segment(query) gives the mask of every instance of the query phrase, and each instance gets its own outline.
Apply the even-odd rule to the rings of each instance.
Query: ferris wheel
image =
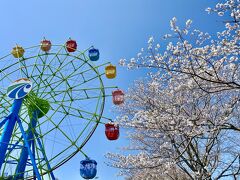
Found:
[[[43,39],[39,45],[24,49],[20,46],[13,47],[12,53],[0,58],[0,164],[0,179],[43,179],[43,176],[49,176],[50,179],[55,179],[53,171],[62,165],[80,151],[87,159],[81,161],[80,173],[83,178],[87,179],[91,179],[95,177],[97,172],[96,168],[97,162],[89,157],[82,151],[82,147],[86,144],[93,134],[99,123],[105,124],[105,134],[109,140],[114,140],[118,139],[119,133],[119,126],[112,123],[104,123],[104,121],[111,122],[110,118],[104,117],[103,113],[105,101],[105,97],[112,96],[113,103],[116,105],[122,104],[124,100],[124,93],[115,86],[108,87],[103,84],[103,76],[109,79],[115,78],[116,74],[116,66],[110,64],[109,62],[101,64],[96,64],[92,61],[98,61],[100,55],[99,50],[92,47],[82,51],[77,50],[77,45],[76,41],[70,39],[63,45],[52,45],[49,40]],[[111,95],[107,95],[105,89],[115,89]]]

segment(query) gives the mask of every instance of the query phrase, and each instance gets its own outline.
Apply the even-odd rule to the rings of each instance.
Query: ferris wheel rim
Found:
[[[91,67],[91,68],[98,76],[98,78],[102,87],[100,89],[103,95],[101,98],[102,98],[102,102],[100,106],[100,109],[98,119],[95,123],[94,127],[92,129],[80,146],[79,148],[64,159],[51,168],[51,172],[64,164],[77,154],[85,145],[89,140],[95,131],[99,123],[103,113],[105,102],[105,88],[100,74],[93,65],[89,63],[90,61],[88,60],[83,62],[88,64],[87,65]],[[35,58],[39,56],[51,55],[55,55],[58,53],[47,52],[49,53],[44,53],[36,55],[38,56],[33,56],[25,58],[26,57],[21,58],[17,58],[19,61],[16,61],[15,64],[18,64],[19,62],[20,61],[25,61],[29,59]],[[58,55],[62,55],[76,58],[77,59],[83,61],[82,59],[77,56],[74,55],[66,52],[67,53],[60,54]],[[33,48],[40,47],[40,45],[36,45],[28,48],[24,48],[27,50]],[[51,45],[54,46],[64,48],[65,48],[65,45]],[[3,69],[0,69],[0,73],[5,71],[5,70],[9,68],[10,67],[7,67]],[[2,57],[0,57],[0,61],[5,58],[12,54],[7,55]],[[91,47],[83,51],[81,51],[81,55],[82,54],[84,54],[87,50],[91,48],[92,46]],[[48,173],[50,173],[46,171],[46,172],[41,175],[43,175]],[[76,50],[79,52],[80,52],[80,51]],[[108,64],[107,62],[106,64]],[[30,176],[29,178],[31,178]]]

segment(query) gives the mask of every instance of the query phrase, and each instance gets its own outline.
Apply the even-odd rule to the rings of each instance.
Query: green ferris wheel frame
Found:
[[[31,140],[35,149],[36,164],[39,170],[39,174],[42,176],[46,174],[50,176],[52,171],[59,167],[72,158],[76,154],[80,152],[87,156],[82,150],[83,146],[87,143],[95,131],[101,119],[111,120],[103,116],[103,112],[105,103],[105,97],[110,96],[105,94],[105,89],[117,87],[113,86],[106,87],[103,83],[102,77],[105,73],[100,73],[100,69],[111,62],[108,62],[103,64],[95,65],[90,61],[86,53],[91,47],[83,51],[78,51],[71,53],[68,52],[65,45],[52,45],[52,51],[46,52],[41,51],[40,45],[25,48],[25,56],[14,60],[11,54],[0,58],[0,63],[4,65],[0,70],[0,101],[1,105],[0,114],[0,120],[9,114],[9,109],[11,105],[11,101],[6,95],[7,85],[20,78],[26,78],[32,81],[33,85],[32,93],[29,93],[28,97],[24,99],[20,114],[19,115],[25,132],[34,131],[35,135]],[[11,175],[16,176],[16,169],[24,147],[24,142],[18,125],[15,125],[8,148],[8,152],[5,156],[3,165],[0,171],[2,177],[11,168]],[[37,120],[37,124],[35,128],[30,128],[31,118],[31,106],[38,110],[44,116]],[[67,139],[68,145],[63,151],[55,152],[55,148],[61,149],[61,145],[55,147],[56,140],[59,135]],[[26,170],[21,175],[29,174],[28,179],[37,175],[31,167],[31,163],[27,159]],[[46,146],[46,142],[50,143],[49,136],[54,134],[51,156],[47,157]],[[47,114],[39,104],[46,101],[50,104],[50,109]],[[76,126],[82,128],[77,135],[70,134],[76,131],[74,122],[81,123]],[[0,127],[0,137],[3,131],[3,127]],[[69,125],[75,127],[69,127],[71,130],[65,128]],[[43,155],[48,158],[44,160]],[[62,101],[57,99],[62,97]],[[55,120],[60,117],[60,121]],[[81,122],[76,120],[81,118]],[[79,97],[74,96],[76,93]],[[41,143],[43,147],[40,147]],[[35,53],[38,55],[33,55]]]

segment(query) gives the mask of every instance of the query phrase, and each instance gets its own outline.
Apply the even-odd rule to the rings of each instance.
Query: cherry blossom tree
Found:
[[[205,10],[210,13],[218,13],[219,16],[223,16],[227,20],[223,20],[223,32],[218,32],[212,36],[208,33],[204,33],[199,30],[191,28],[192,20],[187,20],[185,27],[181,29],[177,24],[177,19],[174,17],[170,22],[171,29],[173,33],[164,35],[164,39],[169,41],[165,51],[161,53],[159,50],[161,48],[160,44],[154,44],[154,39],[152,36],[148,42],[148,47],[146,51],[142,49],[137,58],[133,58],[127,62],[124,58],[120,60],[120,65],[126,65],[130,68],[137,68],[144,67],[161,69],[162,72],[169,76],[176,74],[182,73],[186,74],[196,82],[202,90],[212,93],[224,90],[235,89],[239,89],[240,85],[239,74],[239,45],[240,31],[239,27],[240,13],[240,5],[239,0],[228,0],[223,3],[218,3],[214,9],[208,8]]]
[[[120,173],[130,179],[217,179],[228,177],[236,179],[240,178],[240,146],[239,95],[240,82],[239,53],[240,31],[239,27],[240,13],[240,0],[227,0],[223,3],[218,3],[215,8],[207,8],[207,13],[216,13],[223,18],[223,31],[211,36],[207,33],[191,28],[192,21],[188,20],[185,27],[181,29],[176,23],[178,19],[174,18],[169,22],[173,33],[165,35],[164,39],[169,41],[165,51],[161,51],[162,47],[154,42],[153,36],[149,39],[147,51],[141,50],[137,57],[129,60],[121,59],[120,64],[130,69],[139,68],[149,68],[149,75],[147,79],[136,81],[134,86],[127,91],[125,104],[118,109],[119,115],[118,122],[129,129],[130,146],[124,148],[124,150],[133,151],[129,155],[125,153],[121,154],[110,153],[106,155],[110,160],[109,165],[122,169]]]
[[[219,94],[213,95],[200,90],[194,81],[190,86],[186,75],[182,75],[174,78],[166,83],[162,78],[158,79],[153,79],[147,83],[140,81],[136,82],[134,87],[129,90],[126,96],[126,102],[119,110],[120,115],[119,119],[119,123],[123,126],[130,128],[129,135],[132,145],[124,149],[135,151],[135,153],[130,155],[108,154],[108,156],[112,161],[111,165],[122,169],[122,174],[126,175],[132,179],[159,179],[159,177],[173,179],[174,172],[184,179],[207,179],[213,177],[238,176],[239,170],[239,134],[234,132],[236,131],[229,126],[229,122],[235,126],[239,123],[236,119],[239,109],[235,95],[231,97],[226,94]],[[227,100],[227,96],[233,100]]]

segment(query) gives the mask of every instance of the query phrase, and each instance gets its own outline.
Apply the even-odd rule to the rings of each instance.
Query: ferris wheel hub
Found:
[[[20,78],[22,79],[19,79],[15,81],[8,87],[7,92],[7,96],[13,99],[21,99],[25,97],[32,89],[32,83],[29,79],[25,78]]]
[[[46,115],[50,109],[50,105],[48,101],[44,99],[38,97],[32,92],[30,92],[26,97],[24,101],[24,102],[28,109],[28,114],[31,120],[31,117],[32,119],[34,113],[37,113],[37,118],[40,118]]]

